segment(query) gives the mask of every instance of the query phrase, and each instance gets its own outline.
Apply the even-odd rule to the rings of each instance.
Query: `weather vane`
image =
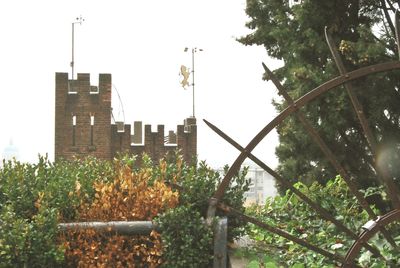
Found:
[[[183,65],[181,65],[181,75],[183,76],[183,80],[181,81],[182,87],[186,89],[186,86],[190,86],[189,85],[188,81],[190,73],[192,74],[192,84],[191,84],[193,91],[193,118],[195,118],[195,84],[194,73],[195,69],[194,66],[195,60],[194,62],[195,57],[195,53],[199,51],[203,51],[203,49],[199,49],[196,47],[195,47],[191,49],[192,55],[192,68],[191,72],[190,69]],[[185,47],[184,52],[188,52],[189,48],[187,47]]]
[[[74,78],[74,28],[75,24],[79,24],[81,25],[84,20],[81,15],[79,18],[78,16],[74,22],[72,22],[72,59],[70,65],[72,69],[72,81]]]

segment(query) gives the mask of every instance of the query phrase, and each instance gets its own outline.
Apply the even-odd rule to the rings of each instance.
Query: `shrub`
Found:
[[[185,267],[210,267],[210,262],[212,259],[213,253],[212,249],[213,235],[212,227],[206,225],[203,218],[198,211],[189,206],[182,206],[172,209],[160,216],[157,221],[162,233],[163,257],[165,263],[161,266],[166,267],[174,268]]]
[[[164,174],[165,180],[179,188],[179,206],[158,217],[158,223],[160,226],[164,248],[163,255],[166,267],[207,267],[213,254],[212,226],[205,226],[204,219],[208,206],[208,200],[214,193],[219,184],[222,179],[219,173],[207,166],[206,162],[201,162],[196,166],[189,166],[185,165],[180,157],[178,157],[175,164],[161,166],[160,174]],[[234,178],[226,192],[222,201],[244,212],[244,193],[248,190],[249,182],[245,178],[248,169],[244,169],[239,175]],[[244,233],[245,223],[237,218],[230,216],[228,218],[228,240],[231,241]],[[221,212],[217,212],[217,216],[225,216]],[[224,167],[226,172],[228,167]]]
[[[324,220],[306,204],[288,190],[285,195],[267,199],[265,206],[261,207],[252,207],[248,209],[248,213],[266,222],[320,247],[328,251],[344,255],[354,241],[338,230],[334,224]],[[339,176],[331,180],[324,186],[316,182],[308,187],[301,183],[294,184],[297,188],[326,209],[337,219],[341,221],[350,229],[356,232],[369,220],[368,215],[360,206],[354,196],[349,192],[348,188],[342,178]],[[287,240],[257,227],[252,225],[249,235],[257,242],[255,248],[279,257],[275,261],[294,267],[302,264],[306,267],[336,267],[334,263],[325,257]],[[379,234],[369,242],[378,247],[387,259],[399,262],[398,257],[394,258],[393,251],[386,240]],[[358,257],[359,264],[364,267],[385,267],[381,260],[373,258],[369,252],[364,250]],[[399,227],[390,226],[390,231],[396,239],[400,240]],[[381,193],[381,189],[370,189],[364,192],[366,195]]]
[[[153,180],[149,183],[152,176],[152,168],[142,168],[135,172],[124,162],[115,161],[116,171],[116,177],[111,181],[99,181],[94,183],[93,187],[95,191],[93,200],[89,202],[83,202],[79,208],[80,221],[127,221],[150,220],[167,209],[175,207],[178,202],[178,193],[173,191],[159,178]],[[89,265],[104,267],[134,267],[138,266],[155,267],[161,263],[161,244],[160,235],[154,231],[148,236],[140,235],[133,236],[115,235],[110,236],[98,231],[90,230],[81,231],[77,230],[70,230],[63,235],[62,242],[66,249],[66,265],[73,267],[81,267]],[[79,196],[83,194],[79,190],[74,193]]]
[[[221,179],[221,175],[207,166],[204,161],[198,164],[186,165],[180,156],[160,161],[159,165],[154,165],[146,155],[141,161],[142,166],[138,167],[134,157],[120,156],[113,161],[103,161],[92,158],[78,159],[53,163],[45,157],[39,157],[38,163],[32,164],[15,161],[3,162],[0,173],[0,267],[48,267],[97,265],[121,267],[131,265],[154,267],[165,261],[166,266],[175,263],[197,265],[201,259],[208,263],[212,255],[212,228],[204,225],[204,218],[208,205],[208,200],[213,194]],[[147,236],[129,237],[96,232],[92,230],[69,232],[59,235],[57,225],[61,222],[126,220],[151,220],[160,215],[159,223],[165,233],[162,239],[156,231]],[[222,201],[243,211],[244,193],[248,188],[244,170],[233,180]],[[244,223],[230,216],[228,233],[230,240],[244,232]],[[184,223],[184,228],[177,223]]]
[[[0,267],[59,267],[63,262],[65,249],[58,242],[58,222],[77,220],[79,218],[78,209],[83,199],[89,202],[94,198],[94,190],[92,186],[95,181],[104,180],[109,180],[113,173],[112,165],[106,161],[100,161],[89,157],[83,160],[61,161],[52,164],[46,157],[39,157],[38,163],[33,164],[16,161],[3,161],[0,172]],[[73,195],[79,186],[82,196]]]
[[[0,213],[0,267],[32,267],[59,266],[63,260],[64,250],[61,246],[57,246],[57,209],[49,208],[47,204],[39,205],[37,213],[30,218],[24,218],[16,212],[12,203],[2,205]]]
[[[208,166],[205,161],[201,161],[198,165],[186,166],[178,156],[177,164],[171,164],[165,167],[165,180],[173,185],[177,185],[180,193],[179,198],[179,206],[189,206],[193,209],[199,212],[201,216],[205,217],[208,208],[209,200],[213,195],[222,180],[222,176],[227,172],[228,166],[224,166],[224,174],[221,174]],[[238,175],[233,178],[221,201],[243,212],[245,211],[244,203],[245,199],[244,193],[249,190],[250,181],[245,178],[247,173],[248,168],[244,168]],[[232,241],[243,234],[246,224],[241,220],[235,216],[228,215],[228,240]],[[217,210],[216,216],[227,216],[222,212]]]

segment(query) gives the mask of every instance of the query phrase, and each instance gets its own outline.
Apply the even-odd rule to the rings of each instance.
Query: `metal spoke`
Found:
[[[344,224],[337,220],[324,208],[318,204],[313,201],[303,193],[292,185],[291,183],[282,177],[263,162],[258,158],[252,154],[248,152],[247,157],[253,161],[271,175],[278,181],[289,189],[301,199],[316,211],[320,216],[326,220],[331,222],[347,235],[353,239],[358,240],[358,235],[353,232],[344,225]],[[244,148],[241,146],[216,126],[206,120],[203,120],[209,127],[225,140],[232,145],[237,149],[242,152],[244,152]],[[364,246],[375,255],[383,258],[378,249],[372,246],[365,242]]]
[[[396,10],[395,15],[395,27],[396,41],[398,49],[398,54],[400,60],[400,27],[399,12],[400,11]]]
[[[229,185],[231,180],[239,171],[241,166],[246,158],[253,158],[252,151],[265,137],[269,133],[285,120],[288,117],[296,113],[301,108],[321,95],[327,92],[356,79],[372,74],[382,72],[400,69],[400,61],[383,63],[361,68],[344,74],[332,79],[317,87],[290,104],[278,115],[263,128],[257,134],[248,144],[245,148],[240,147],[240,154],[228,170],[214,194],[209,200],[209,205],[207,213],[207,222],[211,222],[215,214],[217,206],[221,209],[220,201],[224,194],[226,189]],[[315,251],[329,258],[338,258],[342,261],[342,257],[336,257],[331,253],[309,244],[305,241],[297,241],[298,237],[292,237],[288,234],[278,229],[260,222],[245,215],[241,214],[243,219],[249,222],[256,224],[261,227],[282,236],[293,238],[293,241],[301,245],[310,246]],[[354,183],[347,175],[347,174],[334,157],[333,157],[336,169],[341,171],[339,173],[351,188],[356,189],[353,193],[370,216],[372,218],[376,218],[375,214],[358,191]],[[315,140],[321,140],[320,144],[324,144],[315,130],[308,122],[304,116],[300,116],[300,121],[310,126],[309,132]],[[396,247],[395,243],[383,225],[378,227],[392,246]],[[359,245],[368,248],[367,240],[357,239]],[[258,164],[267,171],[271,169],[260,161]],[[349,265],[347,264],[342,267],[354,267],[355,265]],[[325,153],[329,154],[330,150],[326,147]],[[313,203],[303,197],[310,205]],[[321,150],[325,146],[320,146]],[[232,208],[230,213],[235,210]],[[373,252],[376,249],[372,247]],[[343,231],[347,234],[349,232]],[[274,176],[277,178],[280,176]]]
[[[400,208],[400,201],[399,196],[400,194],[398,188],[390,176],[389,172],[385,166],[381,167],[377,165],[376,157],[377,153],[377,146],[375,138],[374,138],[361,104],[357,96],[351,83],[346,83],[344,85],[352,103],[354,109],[361,125],[368,143],[369,143],[373,157],[373,163],[378,175],[383,181],[385,185],[390,199],[392,203],[394,208]],[[336,64],[341,75],[346,75],[347,72],[339,53],[335,46],[332,38],[325,26],[325,36],[334,60]]]
[[[221,210],[229,214],[234,215],[244,220],[262,228],[270,232],[278,235],[296,243],[303,246],[332,260],[337,261],[344,264],[344,257],[340,255],[334,254],[325,250],[306,241],[290,234],[273,226],[266,223],[262,222],[257,219],[244,214],[237,210],[224,204],[220,203],[219,202],[218,206]]]
[[[371,219],[375,219],[377,216],[373,210],[372,210],[367,201],[364,197],[358,190],[357,186],[350,177],[345,170],[340,164],[333,153],[326,144],[316,130],[311,124],[305,117],[303,113],[299,110],[296,110],[296,115],[299,120],[302,124],[313,140],[320,148],[339,174],[344,180],[352,193],[357,199],[362,207],[366,210],[369,215]],[[268,76],[277,88],[286,101],[288,102],[289,106],[294,106],[295,104],[293,100],[287,93],[284,87],[273,73],[269,70],[267,66],[263,63],[264,70],[266,71]],[[394,247],[396,247],[396,243],[389,233],[384,229],[381,230],[388,242]]]
[[[245,148],[245,152],[251,152],[267,134],[271,131],[298,108],[300,108],[324,93],[339,86],[344,84],[344,83],[364,76],[370,74],[393,70],[396,69],[400,69],[400,61],[392,62],[378,64],[362,68],[348,73],[344,76],[339,76],[317,87],[294,102],[294,105],[288,107],[284,110],[260,131],[250,142]],[[215,200],[220,200],[234,175],[239,171],[241,165],[246,158],[245,153],[241,153],[234,162],[223,179],[213,197]],[[215,215],[215,208],[210,204],[208,214],[209,217]]]

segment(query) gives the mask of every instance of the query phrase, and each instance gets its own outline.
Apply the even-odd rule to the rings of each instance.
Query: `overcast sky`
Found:
[[[111,73],[113,84],[121,96],[126,122],[142,121],[146,124],[164,124],[167,132],[192,114],[192,89],[183,90],[180,84],[179,70],[182,64],[191,67],[191,53],[183,51],[185,47],[197,47],[205,50],[195,54],[195,78],[196,116],[198,123],[198,151],[200,160],[205,160],[213,167],[231,164],[238,155],[238,151],[217,136],[201,120],[206,119],[215,124],[244,146],[276,115],[270,100],[277,97],[275,87],[261,79],[263,71],[261,61],[275,69],[281,63],[269,59],[264,47],[247,47],[234,40],[250,31],[244,26],[248,19],[245,13],[245,0],[215,0],[91,1],[43,1],[16,0],[0,2],[0,26],[1,32],[0,53],[1,84],[0,93],[0,112],[1,116],[0,149],[5,148],[11,140],[19,148],[21,161],[36,161],[38,154],[48,153],[51,160],[54,156],[54,110],[55,72],[71,72],[71,23],[80,15],[86,20],[80,25],[75,25],[75,73],[91,73],[92,84],[97,85],[98,73]],[[276,165],[274,150],[278,138],[274,134],[267,136],[254,152],[257,156],[272,166]],[[115,114],[121,110],[114,91],[113,100]]]

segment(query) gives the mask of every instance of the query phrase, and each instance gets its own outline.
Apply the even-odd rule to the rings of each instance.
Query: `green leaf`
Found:
[[[246,268],[259,268],[260,263],[258,262],[260,261],[254,260],[250,261],[247,265]]]
[[[265,264],[265,268],[278,268],[278,266],[273,262],[266,262]]]

